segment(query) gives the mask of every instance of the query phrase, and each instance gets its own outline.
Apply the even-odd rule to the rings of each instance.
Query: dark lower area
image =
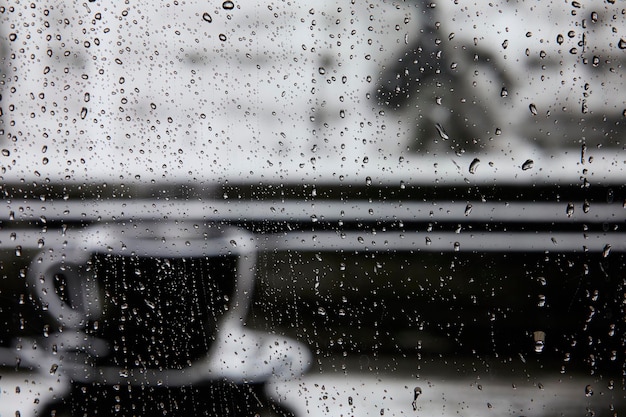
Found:
[[[369,354],[403,357],[485,357],[542,361],[558,370],[622,375],[624,368],[625,323],[626,317],[625,255],[614,252],[606,257],[599,253],[578,254],[538,253],[400,253],[391,252],[320,253],[283,253],[269,256],[264,261],[269,270],[261,278],[252,315],[255,325],[276,328],[304,341],[321,356],[337,354]],[[543,331],[543,347],[535,340],[540,335]]]
[[[623,347],[626,343],[626,254],[612,251],[606,257],[601,253],[474,253],[454,252],[438,253],[378,251],[347,252],[338,251],[261,253],[257,269],[257,281],[247,322],[252,328],[283,333],[304,342],[318,356],[337,354],[374,354],[404,357],[434,357],[487,355],[503,359],[524,357],[558,364],[566,370],[601,373],[623,373],[626,360]],[[0,306],[3,319],[2,344],[7,347],[18,337],[42,337],[46,329],[52,333],[56,328],[25,287],[2,288],[3,302]],[[535,331],[546,333],[542,352],[535,352]],[[128,316],[125,322],[129,332],[141,324],[137,316]],[[166,365],[177,367],[182,361],[171,359]],[[127,341],[124,346],[134,351],[135,342]],[[202,306],[198,305],[196,314],[201,317]],[[161,351],[145,351],[150,355]],[[152,344],[156,349],[163,344]]]

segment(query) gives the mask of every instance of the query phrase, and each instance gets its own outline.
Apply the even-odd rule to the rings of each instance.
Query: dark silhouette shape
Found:
[[[501,88],[510,84],[502,72],[498,69],[492,56],[475,45],[465,45],[454,49],[449,42],[455,37],[440,22],[435,8],[428,1],[420,0],[422,16],[421,29],[417,39],[409,45],[402,56],[384,72],[376,91],[379,104],[401,112],[406,112],[409,119],[417,127],[410,133],[415,137],[410,147],[417,151],[434,150],[435,143],[448,141],[446,148],[451,148],[458,153],[483,148],[496,132],[496,116],[484,98],[484,91],[480,91],[474,86],[472,78],[477,70],[488,71],[491,77],[501,84],[497,89],[498,95],[494,95],[493,100],[500,99]]]

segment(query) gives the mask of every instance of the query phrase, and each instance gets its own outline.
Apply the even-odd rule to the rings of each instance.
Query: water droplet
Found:
[[[208,12],[204,12],[202,16],[203,20],[209,23],[213,22],[212,21],[212,18],[210,14]]]
[[[540,307],[545,307],[546,299],[545,295],[544,294],[540,294],[538,295],[538,299],[537,306]]]
[[[442,125],[438,123],[436,123],[435,126],[438,133],[440,137],[444,140],[448,140],[449,138],[448,134],[445,131]]]
[[[606,244],[603,249],[602,254],[603,257],[605,258],[609,256],[611,248],[611,246],[610,244]]]
[[[566,213],[567,217],[572,217],[572,216],[574,213],[574,204],[570,202],[569,204],[568,202],[566,209]]]
[[[584,200],[582,208],[584,213],[588,213],[590,209],[590,204],[588,200]]]
[[[612,337],[615,335],[615,325],[613,322],[611,325],[610,323],[608,335]]]
[[[371,186],[372,184],[372,178],[369,176],[366,177],[366,181],[365,181],[367,186]]]
[[[471,214],[472,208],[472,204],[467,204],[465,210],[465,216],[469,216],[470,212]]]
[[[592,66],[594,67],[598,67],[600,63],[600,58],[598,56],[594,56],[592,59]]]
[[[538,113],[536,106],[534,103],[532,103],[529,105],[529,109],[532,115],[537,115]]]
[[[508,95],[508,91],[506,87],[502,87],[500,95],[502,96],[500,97],[507,97]]]
[[[419,387],[415,387],[414,389],[414,393],[413,404],[414,410],[416,410],[416,402],[419,397],[422,393],[422,389]]]
[[[327,316],[325,315],[327,314],[325,309],[324,308],[320,306],[317,311],[319,315],[323,316]]]
[[[535,352],[540,353],[542,352],[545,346],[545,332],[541,331],[537,331],[533,332],[533,337],[535,345],[534,350],[535,348]]]
[[[564,40],[564,38],[562,34],[558,34],[556,40],[559,45],[563,44]]]
[[[237,242],[233,239],[234,240],[230,240],[230,244],[234,247],[237,247]]]
[[[219,36],[218,36],[220,41],[224,41],[223,42],[227,40],[227,38],[225,34],[219,34]]]
[[[621,38],[618,43],[618,48],[621,49],[626,49],[626,40],[623,38]]]
[[[508,46],[509,42],[508,40],[504,40],[502,44],[503,49],[506,49]]]
[[[478,158],[474,158],[470,164],[469,169],[469,173],[474,174],[476,173],[476,170],[480,163],[480,161]]]
[[[128,378],[129,376],[129,371],[126,369],[121,369],[119,372],[119,376],[124,378]]]
[[[524,171],[528,170],[532,168],[533,168],[534,162],[532,159],[528,159],[522,164],[521,169]]]
[[[2,149],[1,154],[2,152],[2,155],[6,157],[10,156],[10,151],[7,149]]]
[[[86,118],[88,111],[89,110],[85,107],[84,106],[81,110],[80,115],[81,119],[85,120],[84,119]]]
[[[426,246],[427,245],[431,245],[432,243],[432,241],[430,237],[426,236],[425,239]]]
[[[52,375],[55,374],[58,368],[58,365],[57,364],[53,364],[50,369],[49,373]]]
[[[15,248],[15,256],[20,257],[22,256],[22,247],[21,245],[17,245]]]
[[[348,399],[348,403],[351,407],[353,404],[353,397],[349,396]]]
[[[234,5],[233,1],[228,0],[223,2],[222,7],[226,10],[230,10],[234,9],[235,5]]]
[[[585,388],[585,396],[588,397],[592,396],[593,394],[592,386],[590,385],[586,385]]]
[[[454,242],[454,250],[455,252],[459,252],[460,250],[460,243],[458,242]]]
[[[43,238],[39,238],[41,239],[38,239],[38,248],[43,248],[45,244],[45,242]]]

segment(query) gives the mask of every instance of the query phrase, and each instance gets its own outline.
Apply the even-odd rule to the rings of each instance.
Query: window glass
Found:
[[[625,241],[624,139],[626,110],[623,73],[626,9],[618,0],[465,2],[461,0],[353,1],[130,1],[110,3],[92,1],[8,2],[0,6],[0,186],[3,198],[0,214],[0,415],[328,415],[616,415],[625,405]]]

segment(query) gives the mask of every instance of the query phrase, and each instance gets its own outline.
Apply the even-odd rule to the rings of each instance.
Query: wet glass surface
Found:
[[[624,143],[626,104],[624,100],[625,8],[619,1],[467,2],[453,0],[288,2],[187,1],[102,3],[13,2],[0,5],[0,390],[0,416],[157,415],[525,415],[542,416],[615,415],[626,406],[624,226],[626,201]]]

